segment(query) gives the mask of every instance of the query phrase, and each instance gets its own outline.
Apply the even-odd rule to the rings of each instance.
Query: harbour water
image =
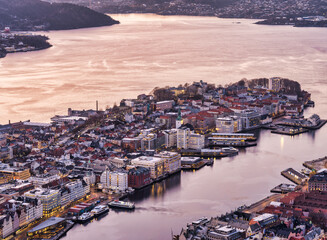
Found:
[[[68,107],[77,108],[94,108],[95,99],[99,101],[103,108],[123,98],[135,97],[140,93],[151,91],[156,86],[176,85],[201,80],[224,85],[244,78],[281,76],[299,81],[303,88],[311,92],[316,105],[305,112],[306,117],[317,112],[322,118],[327,119],[327,98],[325,94],[327,89],[327,28],[293,28],[289,26],[270,26],[254,25],[252,20],[219,19],[210,17],[189,17],[177,16],[165,17],[153,15],[135,15],[113,15],[115,19],[121,21],[121,25],[91,29],[50,32],[48,34],[54,47],[43,51],[10,55],[0,61],[0,95],[1,123],[20,120],[47,121],[54,113],[63,115]],[[300,170],[304,161],[318,158],[327,155],[326,144],[327,126],[319,130],[294,136],[285,136],[272,134],[267,129],[259,132],[258,145],[241,151],[237,156],[215,160],[213,167],[207,166],[197,171],[182,172],[152,186],[137,192],[130,200],[135,202],[136,208],[134,212],[113,211],[98,221],[93,221],[86,225],[78,225],[68,232],[64,240],[108,239],[123,240],[129,239],[160,240],[171,239],[171,233],[177,233],[189,222],[204,216],[217,216],[244,204],[250,204],[268,195],[271,188],[283,182],[291,183],[279,174],[284,169],[291,167]],[[241,24],[234,24],[235,21],[241,21]]]
[[[0,110],[2,114],[0,124],[21,120],[46,121],[55,114],[66,114],[68,106],[74,109],[84,109],[95,108],[95,101],[99,100],[100,109],[118,102],[123,98],[135,97],[141,93],[149,93],[155,86],[177,85],[201,80],[223,85],[246,78],[281,76],[299,81],[305,89],[309,90],[314,94],[326,91],[327,61],[327,28],[294,28],[290,26],[273,26],[255,25],[253,20],[220,19],[212,17],[161,16],[149,14],[131,14],[129,15],[112,15],[122,24],[106,27],[65,31],[54,31],[42,33],[49,36],[53,48],[35,52],[11,54],[0,60]]]

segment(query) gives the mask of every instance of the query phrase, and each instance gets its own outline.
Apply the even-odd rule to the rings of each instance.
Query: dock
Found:
[[[275,193],[280,193],[284,194],[296,190],[296,188],[297,186],[293,184],[289,184],[283,183],[279,185],[270,190],[270,192]]]
[[[307,178],[305,175],[292,168],[289,168],[281,172],[281,175],[293,182],[297,184],[298,185],[302,184]]]
[[[281,134],[284,135],[288,135],[292,136],[304,133],[309,131],[308,129],[300,127],[290,127],[282,126],[278,126],[277,128],[271,131],[271,133]]]
[[[305,167],[311,170],[319,171],[320,170],[324,168],[327,168],[327,156],[313,160],[304,162],[303,165]]]

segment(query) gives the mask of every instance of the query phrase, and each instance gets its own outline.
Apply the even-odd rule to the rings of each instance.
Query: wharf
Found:
[[[259,202],[254,203],[247,207],[242,211],[245,213],[256,213],[262,210],[272,202],[274,201],[278,201],[284,196],[281,194],[277,194],[277,193],[263,199],[258,201]]]
[[[319,129],[327,123],[327,120],[321,120],[319,124],[315,126],[309,127],[304,127],[308,129],[315,130]]]
[[[327,168],[327,156],[317,159],[309,161],[304,162],[303,165],[305,167],[311,170],[319,171],[320,170],[324,168]]]
[[[72,222],[68,220],[67,222],[67,226],[60,232],[55,236],[50,239],[46,239],[49,240],[57,240],[64,236],[74,225],[74,222]]]
[[[286,178],[295,183],[299,185],[303,183],[307,178],[306,176],[296,170],[293,169],[293,168],[289,168],[281,172],[281,176],[282,175]]]
[[[206,164],[207,166],[207,160],[206,162],[203,158],[201,161],[193,164],[183,164],[181,168],[183,169],[181,170],[197,170],[205,166]]]
[[[301,128],[291,127],[277,127],[276,129],[271,131],[271,133],[273,133],[287,135],[293,136],[296,135],[310,131],[308,129],[300,127]]]
[[[297,186],[293,184],[287,184],[283,183],[279,185],[270,190],[270,192],[275,193],[282,193],[282,194],[294,191],[295,189],[296,191]]]

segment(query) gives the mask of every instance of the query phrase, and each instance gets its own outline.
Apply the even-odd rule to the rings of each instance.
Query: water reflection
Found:
[[[167,190],[170,190],[179,188],[181,183],[181,173],[179,172],[159,182],[157,182],[153,184],[142,189],[138,190],[132,195],[128,197],[129,200],[135,202],[139,202],[150,197],[153,198],[162,198]]]

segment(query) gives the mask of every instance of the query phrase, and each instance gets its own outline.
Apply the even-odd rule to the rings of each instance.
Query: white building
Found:
[[[174,147],[177,145],[177,129],[170,129],[172,130],[167,130],[163,131],[163,132],[165,136],[165,145],[167,148]]]
[[[240,131],[242,128],[241,120],[239,117],[233,116],[229,116],[231,117],[227,117],[217,118],[216,121],[216,132],[221,133],[234,133]]]
[[[184,126],[183,126],[178,129],[177,130],[177,148],[180,149],[200,149],[204,148],[205,144],[205,139],[204,135],[198,134],[195,133],[188,128]]]
[[[103,188],[114,190],[125,191],[128,187],[128,174],[125,172],[112,172],[108,170],[105,170],[102,174],[100,178],[100,183],[101,183]]]
[[[150,169],[150,176],[152,179],[156,179],[163,176],[164,174],[164,160],[158,157],[141,156],[132,160],[131,162],[133,166],[138,166],[148,168]]]
[[[78,180],[76,181],[70,182],[65,185],[61,190],[60,195],[61,195],[60,200],[60,204],[62,207],[67,205],[74,201],[78,200],[84,197],[89,191],[89,187],[84,181],[84,185],[82,180]]]
[[[274,78],[270,78],[269,81],[268,89],[273,91],[278,92],[281,88],[281,78],[277,77],[272,77]]]
[[[34,176],[29,178],[29,181],[34,185],[39,187],[45,184],[47,184],[53,181],[61,179],[60,178],[60,176],[56,174],[53,175],[49,174],[44,174],[42,175]]]
[[[166,174],[170,174],[179,171],[181,168],[181,155],[175,152],[171,152],[165,151],[166,152],[162,152],[159,154],[154,156],[157,156],[161,158],[164,162],[164,171]]]

